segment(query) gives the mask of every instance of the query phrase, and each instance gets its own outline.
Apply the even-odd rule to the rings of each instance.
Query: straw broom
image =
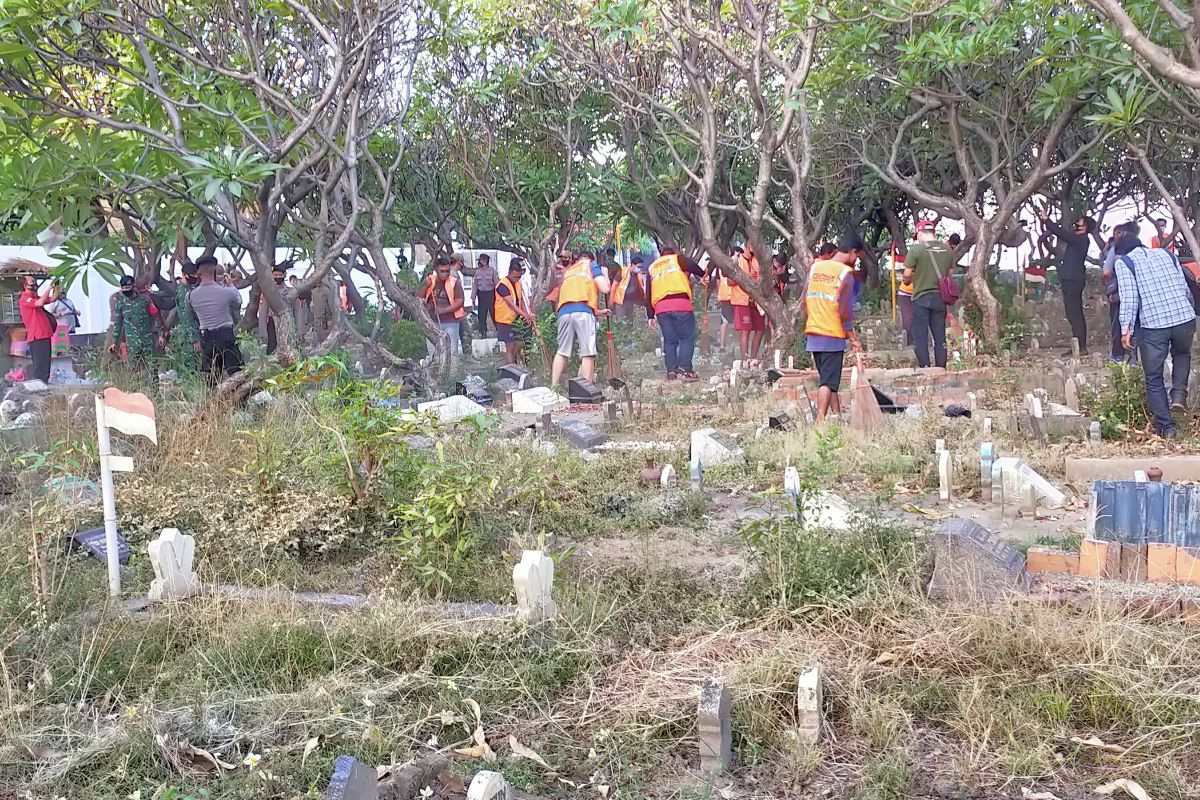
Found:
[[[884,425],[884,416],[872,386],[866,378],[862,354],[858,352],[856,356],[857,364],[857,379],[855,385],[855,393],[850,424],[852,429],[868,433],[873,432]]]

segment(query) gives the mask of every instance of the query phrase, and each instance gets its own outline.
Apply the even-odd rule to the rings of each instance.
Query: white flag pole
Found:
[[[102,396],[96,395],[95,399],[98,445],[103,503],[107,566],[108,570],[110,595],[115,598],[119,596],[121,592],[118,536],[116,520],[114,484],[110,460],[112,455],[109,429],[106,423],[104,401]]]

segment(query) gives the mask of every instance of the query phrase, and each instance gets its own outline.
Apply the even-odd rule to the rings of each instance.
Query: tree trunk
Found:
[[[1001,306],[993,295],[987,281],[987,274],[991,254],[997,242],[997,235],[990,225],[984,225],[979,228],[979,237],[974,246],[967,274],[967,285],[971,296],[981,310],[984,330],[979,332],[986,343],[998,346],[1001,338]]]

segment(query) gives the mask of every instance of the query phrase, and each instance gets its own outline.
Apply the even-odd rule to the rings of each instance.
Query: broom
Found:
[[[552,372],[552,357],[545,343],[539,326],[536,322],[531,325],[532,331],[536,341],[543,360],[544,367],[548,375]]]
[[[607,374],[610,384],[615,386],[622,381],[621,371],[612,331],[611,316],[611,311],[609,315],[606,319],[607,326],[606,330],[607,344]]]
[[[884,416],[872,386],[866,378],[862,354],[855,355],[857,360],[857,380],[855,386],[855,393],[850,424],[853,429],[868,433],[875,431],[884,424]]]

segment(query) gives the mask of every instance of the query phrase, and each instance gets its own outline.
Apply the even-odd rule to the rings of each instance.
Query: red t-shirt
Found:
[[[20,313],[27,332],[27,341],[33,341],[52,338],[53,334],[47,313],[43,307],[39,307],[36,303],[40,298],[36,292],[27,290],[22,293],[20,300]]]

